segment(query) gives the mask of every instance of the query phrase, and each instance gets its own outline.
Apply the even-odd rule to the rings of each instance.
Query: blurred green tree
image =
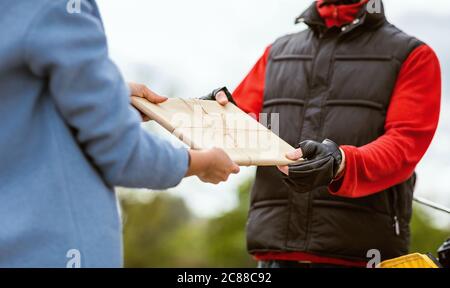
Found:
[[[136,201],[132,193],[125,193],[120,196],[124,223],[124,241],[125,267],[255,267],[257,263],[246,253],[245,236],[245,229],[248,206],[248,193],[250,189],[251,181],[247,181],[239,188],[239,204],[234,210],[212,219],[200,219],[195,217],[190,213],[183,200],[169,195],[163,192],[157,193],[147,201]]]
[[[246,240],[245,230],[249,205],[249,194],[252,181],[247,181],[240,186],[238,193],[239,199],[239,205],[233,210],[219,217],[209,220],[205,234],[208,243],[206,247],[207,257],[214,267],[223,267],[227,268],[236,267],[242,268],[247,267],[255,267],[256,263],[247,252],[245,238]]]
[[[421,206],[415,204],[413,217],[411,225],[411,252],[417,252],[425,254],[427,253],[431,253],[436,256],[436,252],[438,248],[442,245],[444,241],[450,237],[450,229],[444,229],[438,228],[434,225],[430,217]]]
[[[122,205],[124,228],[124,241],[125,267],[168,267],[179,261],[176,251],[170,251],[167,244],[180,228],[189,223],[191,216],[184,203],[181,199],[174,198],[164,194],[159,194],[148,202],[140,202],[124,197],[121,201]]]

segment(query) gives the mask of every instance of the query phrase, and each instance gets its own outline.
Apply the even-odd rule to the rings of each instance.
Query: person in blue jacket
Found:
[[[183,177],[195,175],[205,182],[217,183],[226,180],[230,173],[238,173],[239,167],[221,150],[189,151],[184,148],[176,148],[171,144],[145,132],[141,127],[139,114],[130,104],[130,95],[145,97],[156,104],[165,100],[140,84],[127,85],[117,68],[109,58],[106,37],[95,1],[80,0],[80,13],[69,13],[67,0],[0,0],[0,123],[0,267],[121,267],[123,262],[122,249],[121,226],[114,186],[160,189],[176,186]]]

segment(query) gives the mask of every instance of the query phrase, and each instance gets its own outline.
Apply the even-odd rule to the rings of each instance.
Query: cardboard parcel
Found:
[[[223,149],[235,163],[241,166],[281,166],[295,163],[284,156],[289,152],[296,150],[273,132],[231,103],[223,106],[215,101],[209,101],[205,100],[172,98],[158,105],[154,104],[143,98],[132,97],[132,105],[156,122],[193,149],[205,149],[215,147]]]

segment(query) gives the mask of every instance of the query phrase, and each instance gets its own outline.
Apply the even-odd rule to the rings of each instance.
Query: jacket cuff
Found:
[[[346,162],[345,167],[342,173],[339,178],[332,182],[328,187],[329,192],[333,195],[348,198],[354,198],[355,194],[357,179],[357,170],[355,166],[355,155],[359,152],[357,148],[352,146],[343,146],[339,148],[341,148],[345,155]]]
[[[174,158],[172,158],[177,160],[174,164],[173,162],[172,171],[167,174],[171,174],[167,180],[169,188],[170,187],[174,187],[178,185],[183,179],[186,175],[188,171],[190,164],[190,157],[189,152],[187,149],[183,148],[176,148],[173,150]]]

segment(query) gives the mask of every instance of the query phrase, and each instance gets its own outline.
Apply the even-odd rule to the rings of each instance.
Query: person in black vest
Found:
[[[372,1],[319,0],[315,2],[297,18],[297,23],[305,23],[308,27],[305,31],[281,37],[266,49],[265,53],[232,95],[225,89],[217,89],[210,96],[222,104],[232,101],[245,111],[257,117],[261,113],[279,113],[279,135],[290,144],[301,148],[288,157],[294,160],[305,158],[303,163],[286,167],[259,167],[251,195],[251,204],[247,228],[247,244],[249,252],[259,261],[259,267],[366,267],[368,252],[379,251],[382,260],[394,258],[408,253],[413,194],[416,178],[414,170],[430,145],[438,124],[441,93],[441,76],[438,58],[431,48],[419,40],[406,34],[387,21],[382,4],[379,11],[371,9]]]

